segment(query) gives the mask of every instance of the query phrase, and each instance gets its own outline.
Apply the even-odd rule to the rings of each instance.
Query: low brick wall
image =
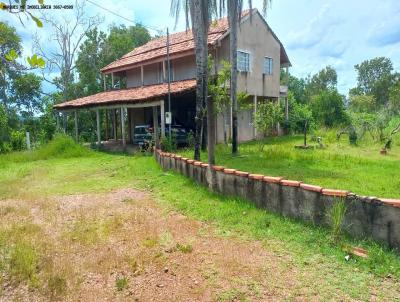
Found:
[[[330,226],[330,221],[328,215],[330,208],[341,199],[345,200],[347,210],[344,218],[343,225],[344,230],[352,236],[358,238],[371,238],[400,252],[400,200],[386,199],[381,199],[374,197],[359,196],[348,191],[325,189],[321,187],[307,184],[297,181],[257,174],[250,174],[246,172],[225,168],[221,166],[209,166],[208,164],[181,157],[181,156],[156,150],[155,155],[157,161],[163,169],[175,171],[192,179],[197,183],[211,188],[215,191],[228,196],[239,197],[254,202],[256,206],[285,216],[299,219],[319,225]],[[210,185],[211,173],[215,173],[215,183]]]

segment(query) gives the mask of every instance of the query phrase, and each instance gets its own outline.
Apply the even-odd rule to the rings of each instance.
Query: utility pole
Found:
[[[172,138],[171,133],[172,114],[171,109],[171,104],[170,85],[170,61],[169,48],[170,44],[169,37],[169,29],[167,26],[167,46],[166,44],[167,50],[167,71],[168,75],[167,76],[168,94],[168,111],[170,116],[169,131],[169,135],[170,139]]]

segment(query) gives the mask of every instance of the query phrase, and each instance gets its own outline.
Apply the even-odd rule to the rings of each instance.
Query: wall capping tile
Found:
[[[260,174],[249,174],[249,176],[248,176],[250,179],[261,180],[263,179],[264,175]]]
[[[247,172],[239,171],[237,170],[234,172],[236,176],[237,175],[243,177],[248,177],[249,173]]]
[[[280,183],[284,186],[299,187],[301,183],[300,181],[290,180],[282,179]]]
[[[342,197],[346,197],[350,193],[349,191],[341,190],[325,189],[323,189],[322,192],[323,195],[329,196]]]
[[[270,183],[280,183],[280,181],[284,178],[282,177],[276,177],[268,176],[264,176],[263,179],[263,181]]]
[[[213,170],[218,171],[223,171],[225,168],[226,167],[213,165],[212,168]]]
[[[310,191],[321,193],[323,189],[323,188],[319,186],[311,185],[302,183],[301,182],[300,187],[305,190]]]
[[[234,169],[228,169],[226,168],[222,171],[226,174],[234,174],[236,170]]]

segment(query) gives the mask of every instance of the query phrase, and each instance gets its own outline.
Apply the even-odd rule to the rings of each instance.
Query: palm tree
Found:
[[[171,0],[171,13],[178,19],[181,8],[183,6],[186,18],[187,28],[189,21],[189,14],[190,17],[195,45],[196,67],[196,78],[197,82],[196,89],[196,111],[195,122],[196,126],[195,133],[194,160],[200,160],[201,130],[204,111],[204,104],[206,104],[207,112],[207,121],[208,161],[211,165],[215,164],[214,146],[215,140],[214,120],[213,113],[214,115],[213,101],[207,98],[208,93],[207,89],[208,77],[208,34],[211,18],[216,6],[216,0],[206,1],[208,0]]]
[[[238,110],[237,95],[237,30],[241,21],[243,5],[243,0],[227,0],[227,9],[228,19],[230,30],[230,51],[231,73],[231,80],[230,85],[231,91],[232,113],[232,154],[237,154],[238,150],[238,133],[237,114]],[[263,0],[263,15],[265,15],[268,6],[271,2],[271,0]],[[250,10],[250,19],[252,16],[252,1],[250,0],[248,2]],[[224,7],[224,5],[220,5],[220,7]]]

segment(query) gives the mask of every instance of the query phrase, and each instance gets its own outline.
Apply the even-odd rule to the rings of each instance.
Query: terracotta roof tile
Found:
[[[167,83],[159,84],[126,89],[108,91],[99,93],[89,96],[80,98],[55,105],[54,106],[55,109],[69,109],[81,107],[92,107],[101,105],[135,103],[153,99],[154,98],[166,96],[168,92],[168,87]],[[194,90],[196,86],[196,81],[195,79],[181,81],[171,82],[170,89],[172,95]]]
[[[121,57],[120,59],[113,62],[101,69],[101,71],[105,73],[113,71],[113,70],[128,66],[132,67],[136,64],[162,57],[166,56],[167,52],[166,45],[166,36],[164,36],[150,41],[142,46],[138,47]],[[190,52],[194,53],[195,46],[191,29],[189,30],[172,34],[170,34],[170,55],[172,55],[184,52]],[[208,45],[213,45],[228,31],[229,27],[227,18],[225,17],[211,23],[208,38]],[[244,11],[242,16],[244,17],[248,15],[250,10]]]

